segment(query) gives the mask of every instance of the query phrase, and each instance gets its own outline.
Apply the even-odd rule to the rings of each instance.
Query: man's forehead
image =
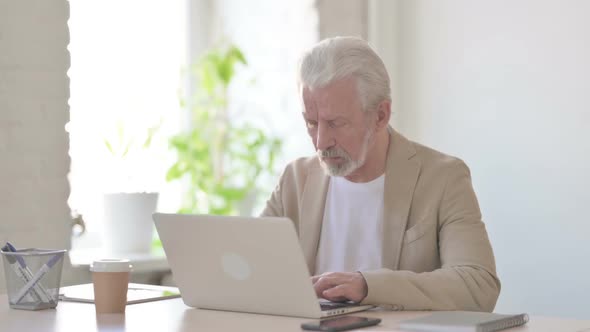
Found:
[[[312,88],[305,86],[302,87],[301,95],[305,108],[311,110],[315,108],[336,107],[340,108],[343,106],[353,106],[359,104],[358,93],[354,81],[347,79],[333,82],[325,86],[317,88]]]

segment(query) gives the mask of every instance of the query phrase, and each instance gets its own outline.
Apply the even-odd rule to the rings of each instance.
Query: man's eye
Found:
[[[306,125],[308,129],[315,129],[313,128],[317,127],[317,122],[313,121],[306,121]]]
[[[328,123],[331,128],[337,128],[342,126],[345,124],[341,121],[331,121]]]

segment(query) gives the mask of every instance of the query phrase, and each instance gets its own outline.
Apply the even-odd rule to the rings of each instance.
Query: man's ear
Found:
[[[391,114],[391,101],[389,100],[383,100],[378,106],[377,111],[376,126],[376,130],[378,131],[387,127],[388,126]]]

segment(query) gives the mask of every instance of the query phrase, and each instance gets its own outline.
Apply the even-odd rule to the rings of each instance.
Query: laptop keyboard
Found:
[[[338,302],[321,302],[320,305],[322,311],[326,311],[339,308],[348,307],[358,306],[358,304],[354,303],[346,302],[342,303]]]

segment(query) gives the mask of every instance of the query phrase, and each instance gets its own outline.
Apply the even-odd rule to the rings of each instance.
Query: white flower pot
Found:
[[[125,254],[140,254],[149,253],[151,249],[153,234],[153,224],[152,215],[156,210],[157,205],[158,193],[113,193],[104,195],[104,239],[105,248],[107,252],[114,255]]]

